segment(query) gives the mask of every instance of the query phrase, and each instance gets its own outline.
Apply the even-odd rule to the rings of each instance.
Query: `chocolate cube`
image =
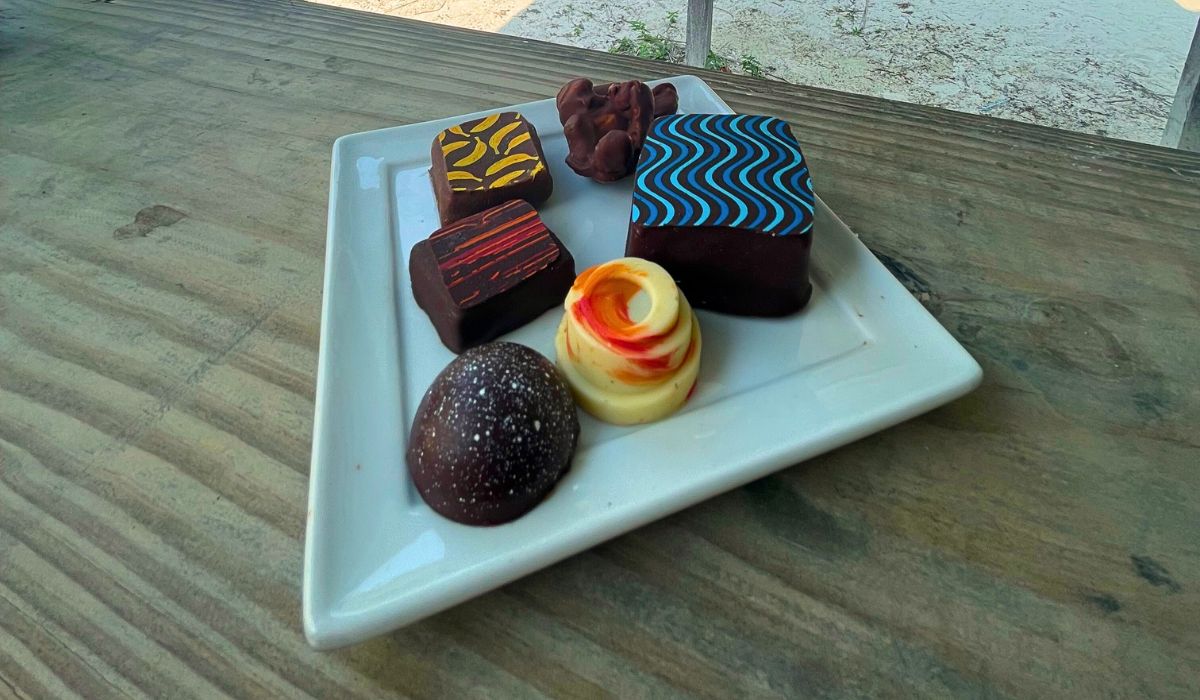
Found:
[[[553,187],[551,177],[539,138],[533,125],[517,112],[502,112],[454,126],[439,133],[431,147],[431,177],[441,221],[443,225],[514,199],[523,199],[534,205],[542,203],[551,195]]]
[[[800,310],[812,296],[809,267],[815,200],[808,165],[787,123],[771,116],[687,114],[663,116],[651,125],[636,171],[632,210],[625,255],[650,259],[669,271],[694,307],[741,315],[780,316]]]
[[[544,224],[530,205],[522,200],[513,200],[445,226],[414,246],[410,254],[409,269],[414,296],[418,304],[428,315],[444,344],[456,353],[491,340],[532,320],[548,309],[561,305],[575,278],[574,260],[569,251]]]

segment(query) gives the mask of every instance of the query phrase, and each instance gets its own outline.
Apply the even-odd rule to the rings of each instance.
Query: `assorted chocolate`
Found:
[[[557,362],[581,407],[597,418],[615,424],[628,425],[656,421],[680,409],[694,389],[700,365],[701,339],[698,319],[666,270],[651,261],[635,258],[623,258],[589,268],[580,274],[564,302],[565,312],[556,337]]]
[[[443,343],[452,351],[458,352],[495,338],[525,324],[561,302],[575,277],[574,260],[560,240],[547,228],[531,205],[523,200],[516,199],[455,222],[436,231],[427,239],[415,245],[408,260],[414,298],[428,315]]]
[[[566,162],[577,174],[602,182],[617,181],[633,172],[649,127],[654,118],[676,112],[678,105],[678,95],[673,85],[662,84],[653,89],[638,80],[594,86],[588,79],[578,78],[567,83],[557,95],[556,104],[569,150]]]
[[[567,471],[580,433],[576,403],[597,418],[621,425],[659,420],[679,409],[695,390],[701,359],[700,323],[691,306],[735,314],[775,317],[800,310],[812,296],[809,268],[815,200],[807,163],[787,123],[779,119],[750,115],[677,114],[679,95],[670,83],[651,88],[638,81],[597,85],[580,77],[562,88],[555,100],[568,148],[567,165],[581,176],[608,183],[636,172],[625,257],[589,268],[576,277],[572,255],[534,210],[552,193],[551,173],[534,126],[517,112],[500,112],[440,131],[432,145],[430,174],[443,226],[413,247],[408,261],[413,294],[445,345],[459,355],[433,381],[416,411],[406,452],[409,472],[423,499],[442,516],[467,525],[496,525],[520,517],[542,501]],[[554,340],[558,366],[527,347],[493,340],[561,304],[565,310]]]
[[[518,112],[502,112],[454,126],[439,133],[431,146],[431,178],[442,224],[446,224],[514,199],[522,199],[534,205],[544,202],[552,193],[553,183],[536,129]]]
[[[421,401],[414,419],[406,455],[409,472],[420,495],[431,508],[449,519],[469,525],[497,525],[520,517],[541,502],[568,470],[580,431],[575,405],[567,387],[554,365],[532,349],[514,343],[494,342],[467,351],[450,363],[435,379]]]
[[[689,114],[665,116],[652,124],[637,169],[625,255],[651,259],[669,270],[695,307],[736,314],[760,316],[779,316],[796,312],[806,304],[812,291],[808,273],[815,200],[807,163],[787,123],[772,116]]]

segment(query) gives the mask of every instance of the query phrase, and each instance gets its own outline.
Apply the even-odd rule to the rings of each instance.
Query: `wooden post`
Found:
[[[685,52],[685,63],[690,66],[704,67],[710,50],[714,0],[688,0]]]
[[[1200,20],[1198,20],[1197,29],[1193,37],[1189,53],[1184,65],[1179,86],[1168,119],[1162,145],[1186,150],[1200,152]]]

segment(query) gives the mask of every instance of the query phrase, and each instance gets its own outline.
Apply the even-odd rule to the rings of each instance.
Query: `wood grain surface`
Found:
[[[545,98],[577,74],[602,80],[666,76],[678,67],[279,0],[0,0],[0,697],[648,697],[1198,697],[1200,680],[1200,155],[856,96],[710,73],[703,75],[737,110],[786,117],[807,148],[822,196],[985,367],[984,386],[950,406],[682,513],[392,635],[330,654],[309,650],[302,636],[299,603],[330,148],[337,135]]]

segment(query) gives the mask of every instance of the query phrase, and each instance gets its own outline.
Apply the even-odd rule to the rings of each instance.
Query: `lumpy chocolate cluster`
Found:
[[[577,173],[600,182],[616,181],[632,173],[635,167],[650,125],[655,117],[674,113],[678,107],[678,96],[675,87],[667,82],[652,89],[638,80],[597,85],[584,78],[577,78],[567,83],[558,93],[556,104],[569,150],[566,162]]]

